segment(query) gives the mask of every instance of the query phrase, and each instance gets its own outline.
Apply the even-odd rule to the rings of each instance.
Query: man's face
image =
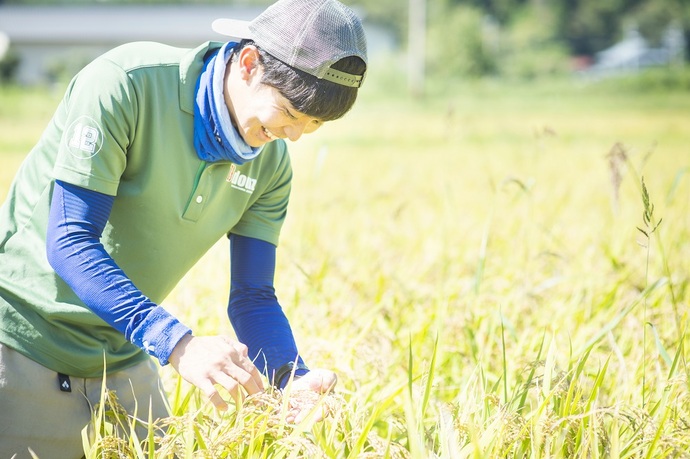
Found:
[[[321,126],[322,122],[318,119],[307,116],[295,110],[292,106],[275,88],[259,83],[250,93],[245,103],[236,107],[234,121],[239,132],[247,144],[253,147],[258,147],[278,138],[286,138],[292,141],[297,141],[302,135],[313,132]]]
[[[286,138],[292,141],[296,141],[304,134],[314,132],[323,124],[320,120],[303,114],[294,109],[290,103],[274,88],[261,83],[261,69],[257,65],[249,70],[246,64],[244,68],[233,68],[229,79],[232,83],[226,86],[225,99],[233,121],[239,133],[248,145],[252,147],[258,147],[278,138]],[[234,76],[232,72],[238,72]]]

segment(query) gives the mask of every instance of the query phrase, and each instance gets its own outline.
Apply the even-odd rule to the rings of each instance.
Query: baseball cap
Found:
[[[337,0],[280,0],[270,6],[252,21],[247,21],[225,18],[216,19],[212,25],[213,30],[221,34],[240,39],[251,39],[261,48],[276,58],[288,65],[319,78],[345,86],[357,88],[361,86],[364,75],[353,75],[330,67],[344,57],[357,56],[367,63],[366,39],[361,21],[351,9]]]

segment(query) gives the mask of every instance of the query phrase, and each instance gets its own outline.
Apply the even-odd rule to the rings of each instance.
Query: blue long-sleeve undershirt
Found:
[[[168,312],[145,296],[118,266],[102,245],[100,239],[114,202],[114,197],[56,180],[52,198],[47,233],[47,258],[54,270],[72,289],[82,302],[108,324],[122,333],[129,340],[165,365],[174,347],[181,338],[192,331]]]
[[[299,365],[305,365],[298,353],[290,325],[275,295],[274,286],[274,277],[276,254],[276,247],[265,241],[231,234],[231,287],[228,308],[228,314],[239,341],[248,346],[250,355],[258,369],[268,376],[271,381],[275,372],[284,364],[297,361]],[[301,376],[309,370],[297,369],[294,374]]]
[[[146,297],[117,265],[101,244],[100,239],[114,202],[114,197],[56,180],[52,199],[47,234],[47,256],[52,267],[90,309],[129,340],[165,364],[178,340],[192,331],[164,309]],[[270,243],[253,238],[231,235],[231,289],[228,307],[228,314],[239,340],[248,346],[250,355],[259,369],[270,378],[279,367],[296,359],[298,354],[291,328],[275,296],[273,285],[276,248]],[[309,370],[297,370],[296,375],[304,374]]]

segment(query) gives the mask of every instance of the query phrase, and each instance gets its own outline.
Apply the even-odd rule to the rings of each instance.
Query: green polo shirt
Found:
[[[206,53],[222,44],[209,42],[193,50],[176,48],[154,43],[131,43],[108,52],[84,68],[73,80],[48,127],[21,167],[0,210],[0,341],[50,369],[79,377],[94,377],[102,375],[104,355],[108,373],[139,363],[148,356],[88,309],[50,267],[46,254],[46,231],[53,185],[56,179],[116,197],[102,240],[104,247],[132,281],[149,298],[159,304],[187,272],[219,239],[230,232],[277,244],[288,203],[292,173],[284,141],[271,141],[257,158],[239,167],[228,162],[206,163],[197,157],[193,144],[193,106],[196,84]]]

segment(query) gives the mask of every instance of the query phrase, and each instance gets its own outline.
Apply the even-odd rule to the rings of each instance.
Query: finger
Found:
[[[254,394],[263,391],[264,387],[262,378],[260,373],[252,361],[248,356],[248,350],[247,346],[239,342],[231,340],[230,338],[224,337],[225,341],[232,347],[231,358],[232,362],[249,376],[246,376],[240,372],[233,371],[232,367],[229,368],[229,373],[239,381],[249,394]]]
[[[249,395],[264,391],[264,385],[260,373],[254,364],[250,360],[246,360],[243,365],[236,367],[233,374],[246,390]]]
[[[251,373],[256,367],[253,361],[249,358],[248,353],[248,347],[241,343],[237,342],[232,344],[231,358],[234,363],[239,366],[248,373]]]
[[[239,387],[238,381],[231,376],[224,373],[218,373],[214,379],[215,383],[219,385],[228,392],[235,402],[238,407],[243,403],[243,396]]]
[[[307,389],[317,393],[329,393],[333,391],[337,383],[337,375],[331,371],[313,370],[301,377],[295,379],[293,389]]]
[[[299,424],[305,420],[305,419],[311,415],[313,416],[312,419],[313,422],[321,422],[324,418],[324,414],[323,407],[319,406],[320,407],[313,407],[308,410],[304,409],[299,411],[295,417],[293,423],[295,424]]]
[[[322,382],[321,387],[322,393],[329,393],[333,392],[338,381],[337,376],[334,372],[322,377]]]
[[[262,392],[264,389],[264,384],[259,371],[256,367],[257,366],[252,365],[252,369],[250,372],[251,380],[253,381],[254,385],[257,389],[257,391],[253,393]],[[248,391],[248,393],[250,393],[251,394],[252,393]]]
[[[214,406],[220,411],[227,411],[229,407],[227,403],[223,398],[218,391],[215,391],[209,398],[209,399]]]
[[[299,424],[309,417],[311,417],[311,421],[316,422],[322,421],[325,417],[326,410],[323,405],[319,403],[320,404],[314,405],[307,405],[296,409],[291,411],[286,418],[286,421],[295,424]]]
[[[202,386],[199,386],[200,390],[204,393],[206,397],[215,407],[221,411],[225,411],[229,408],[226,402],[222,397],[216,388],[210,382]]]
[[[255,394],[263,391],[263,383],[260,378],[258,371],[254,368],[255,375],[249,373],[239,366],[228,368],[227,372],[229,376],[242,386],[249,395]]]
[[[255,394],[264,391],[264,385],[260,373],[254,364],[248,358],[244,358],[238,362],[235,365],[228,368],[228,373],[238,381],[244,387],[248,394]]]

